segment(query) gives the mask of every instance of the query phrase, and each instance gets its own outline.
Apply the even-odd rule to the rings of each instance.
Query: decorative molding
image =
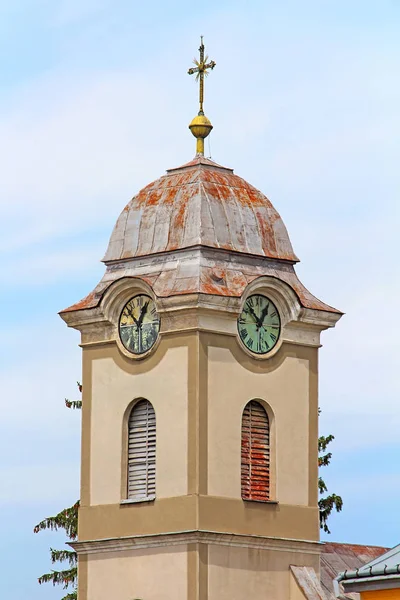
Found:
[[[320,347],[320,329],[317,328],[304,323],[294,322],[290,322],[284,327],[281,335],[283,341],[304,346]]]
[[[239,547],[264,550],[271,550],[283,552],[298,552],[319,555],[322,542],[295,539],[224,533],[212,531],[192,530],[179,532],[104,539],[72,542],[68,544],[80,555],[96,554],[153,548],[157,548],[191,544],[199,544]]]
[[[238,337],[237,326],[237,317],[240,313],[240,305],[237,300],[234,304],[231,299],[221,297],[219,303],[211,304],[201,296],[180,297],[181,306],[172,305],[164,300],[158,310],[161,320],[159,339],[170,334],[182,333],[183,334],[196,331],[215,333],[229,336]],[[288,320],[289,316],[286,312],[282,319],[282,328],[280,340],[268,358],[277,353],[282,343],[287,342],[305,346],[320,347],[320,332],[327,327],[325,321],[321,324],[315,320],[304,320],[297,316],[296,320]],[[104,319],[103,321],[81,324],[81,346],[88,346],[111,343],[116,343],[123,354],[129,358],[133,358],[131,354],[125,350],[119,339],[117,324]],[[282,303],[263,286],[262,291],[268,294],[277,305],[278,309],[282,310]],[[258,358],[253,353],[246,351],[250,356]],[[155,346],[149,351],[149,355],[155,351]],[[261,360],[265,360],[265,356],[260,356]],[[148,354],[138,357],[143,358]]]
[[[299,318],[299,322],[317,327],[320,331],[329,328],[334,327],[339,320],[342,316],[342,313],[337,313],[320,310],[316,310],[308,308],[303,307],[300,313]]]
[[[196,319],[196,323],[187,323],[180,327],[172,327],[167,331],[160,332],[159,339],[149,352],[143,355],[138,358],[146,358],[149,354],[153,354],[163,336],[167,336],[173,334],[185,334],[197,332],[210,333],[236,338],[239,344],[236,321],[225,328],[221,322],[217,325],[213,321],[213,327],[201,325],[210,324],[200,320],[200,325]],[[320,338],[320,333],[310,328],[294,326],[291,322],[282,330],[280,347],[282,343],[287,343],[304,346],[317,347],[321,347]],[[86,332],[83,336],[79,347],[88,347],[103,346],[115,344],[121,349],[117,339],[114,334],[104,339],[94,339]],[[265,360],[265,355],[258,356],[248,351],[247,354],[253,358],[257,358],[260,360]],[[129,358],[136,359],[131,353],[121,351]],[[240,344],[241,349],[246,351],[242,344]],[[273,355],[272,353],[267,357],[269,358]]]

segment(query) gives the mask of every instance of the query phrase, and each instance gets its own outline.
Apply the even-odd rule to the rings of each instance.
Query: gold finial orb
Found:
[[[190,131],[197,140],[196,154],[204,154],[204,140],[210,133],[213,127],[209,119],[203,114],[199,114],[195,117],[194,117],[189,126]]]
[[[200,109],[197,116],[190,123],[189,128],[194,136],[197,140],[196,154],[204,155],[204,140],[210,133],[213,127],[209,119],[205,116],[203,111],[204,91],[204,77],[208,75],[209,70],[213,70],[216,64],[215,61],[208,62],[208,56],[205,56],[205,49],[203,41],[203,36],[201,36],[201,42],[199,50],[200,54],[200,60],[198,61],[194,58],[195,67],[189,69],[188,71],[189,75],[196,74],[196,78],[199,82],[199,107]]]

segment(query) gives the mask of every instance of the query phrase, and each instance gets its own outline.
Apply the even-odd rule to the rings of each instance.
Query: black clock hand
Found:
[[[130,315],[137,326],[138,326],[138,321],[135,317],[133,313],[133,309],[129,307],[127,307],[127,309]]]
[[[260,322],[262,326],[265,316],[267,316],[269,307],[269,302],[263,310],[260,317]]]
[[[145,314],[146,314],[149,303],[149,301],[147,301],[144,305],[141,311],[141,312],[138,323],[138,327],[141,327]]]
[[[255,312],[253,308],[249,305],[248,306],[249,310],[252,315],[254,318],[256,322],[256,324],[259,328],[262,325],[262,321],[260,321]]]

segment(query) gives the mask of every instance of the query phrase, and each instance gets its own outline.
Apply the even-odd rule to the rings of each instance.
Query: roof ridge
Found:
[[[172,173],[174,174],[181,171],[199,166],[205,167],[207,168],[216,169],[224,171],[228,171],[229,173],[233,173],[233,169],[219,164],[212,160],[208,158],[201,156],[195,156],[192,160],[178,167],[167,169],[167,174]]]
[[[340,542],[322,541],[323,545],[325,546],[330,545],[343,546],[347,547],[350,546],[354,547],[371,548],[379,548],[386,549],[389,547],[385,546],[370,544],[360,544],[348,542]]]

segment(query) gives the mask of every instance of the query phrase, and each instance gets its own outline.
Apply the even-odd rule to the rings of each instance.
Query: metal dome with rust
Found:
[[[262,276],[275,278],[284,282],[294,291],[303,307],[330,313],[339,313],[336,309],[327,305],[311,294],[298,278],[294,266],[298,259],[294,253],[283,221],[266,196],[229,170],[197,154],[192,161],[176,169],[168,170],[167,174],[144,188],[125,207],[115,225],[104,260],[107,268],[100,282],[88,296],[66,309],[62,313],[89,310],[98,306],[105,292],[120,278],[137,278],[149,285],[158,299],[189,294],[201,294],[240,298],[248,285]]]
[[[166,175],[145,187],[131,200],[122,212],[114,228],[104,260],[109,263],[126,259],[199,246],[222,249],[291,262],[297,262],[286,228],[280,216],[266,196],[234,173],[232,169],[225,168],[202,156],[197,155],[194,160],[179,168],[168,170]]]

